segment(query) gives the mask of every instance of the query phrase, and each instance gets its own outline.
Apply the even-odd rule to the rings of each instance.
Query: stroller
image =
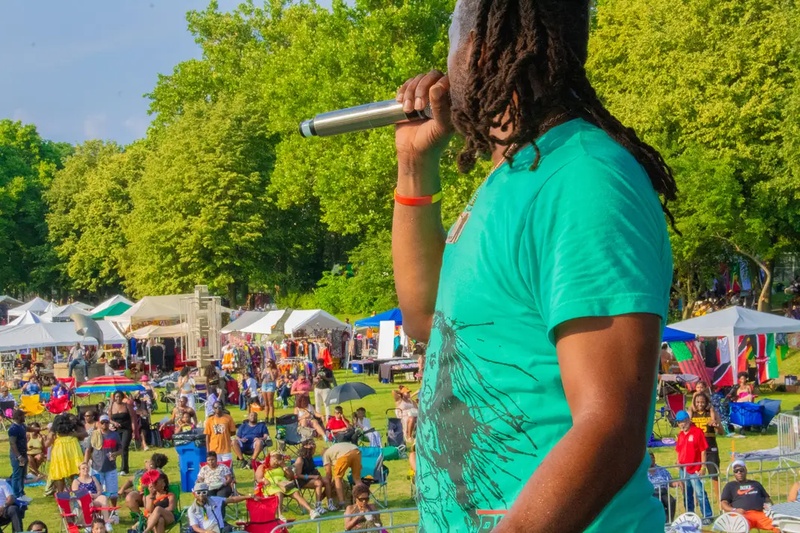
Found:
[[[396,415],[396,409],[386,409],[387,417],[387,446],[396,447],[401,457],[405,456],[406,445],[404,437],[404,430],[402,422],[402,419],[392,415]]]

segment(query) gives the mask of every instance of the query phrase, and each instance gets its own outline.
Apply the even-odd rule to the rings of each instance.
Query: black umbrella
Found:
[[[326,401],[326,405],[334,405],[339,404],[344,401],[349,401],[361,399],[376,392],[373,388],[366,384],[361,382],[348,382],[331,389]]]

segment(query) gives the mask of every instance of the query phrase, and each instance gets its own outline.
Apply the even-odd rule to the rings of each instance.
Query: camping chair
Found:
[[[0,401],[0,427],[3,431],[7,431],[9,424],[11,421],[11,417],[15,408],[15,401]]]
[[[20,407],[28,418],[34,420],[38,418],[45,418],[46,408],[40,403],[38,395],[26,395],[20,397]]]
[[[388,507],[388,486],[387,481],[389,470],[383,463],[383,456],[382,449],[371,447],[359,447],[361,454],[361,461],[362,469],[360,481],[371,489],[371,495],[375,500],[378,506],[385,508]],[[352,487],[359,481],[352,479],[352,471],[349,475],[349,480]],[[372,490],[373,486],[377,486],[377,491]]]
[[[676,416],[678,412],[685,409],[685,396],[680,392],[670,393],[665,395],[665,405],[660,408],[656,413],[656,417],[653,424],[653,431],[658,438],[671,437],[677,425]]]
[[[165,391],[161,392],[160,397],[160,401],[165,404],[166,409],[168,413],[172,410],[169,407],[170,404],[174,410],[177,403],[176,387],[176,383],[168,380],[165,384]]]
[[[92,505],[93,499],[90,493],[84,490],[80,490],[73,492],[62,492],[56,493],[55,497],[62,520],[61,531],[65,531],[68,533],[78,533],[81,527],[90,526],[95,516],[99,516],[102,511],[115,511],[119,507],[95,507]]]
[[[288,414],[276,418],[276,435],[275,439],[277,443],[277,449],[283,453],[291,452],[290,454],[296,456],[299,452],[299,447],[304,439],[300,432],[298,425],[298,417],[294,414]]]
[[[207,402],[208,396],[208,390],[206,384],[202,383],[195,384],[195,410],[200,411],[204,410]]]
[[[52,397],[49,402],[45,406],[47,411],[53,415],[58,415],[66,412],[72,410],[72,403],[69,395],[65,396],[59,397]]]
[[[251,498],[246,501],[246,507],[249,518],[249,521],[244,521],[236,522],[237,528],[248,533],[272,533],[276,528],[285,523],[277,518],[278,512],[278,496],[271,496],[264,498]],[[288,533],[285,528],[277,531],[280,533]]]
[[[184,529],[182,524],[186,513],[186,509],[183,509],[180,499],[181,493],[180,483],[171,483],[169,486],[169,492],[175,496],[176,502],[176,507],[173,513],[176,521],[165,529],[170,532],[175,526],[178,526],[178,532],[180,532]],[[146,519],[143,513],[131,513],[131,515],[137,523],[136,531],[141,532],[146,528]],[[145,489],[144,497],[148,493]]]

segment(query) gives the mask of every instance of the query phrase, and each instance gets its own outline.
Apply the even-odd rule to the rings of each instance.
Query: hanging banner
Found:
[[[717,339],[717,359],[719,364],[711,370],[713,384],[715,388],[730,386],[734,385],[733,371],[731,364],[731,349],[728,336]]]

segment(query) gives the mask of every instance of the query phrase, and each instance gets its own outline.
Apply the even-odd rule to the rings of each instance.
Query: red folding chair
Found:
[[[246,506],[249,517],[249,521],[245,522],[236,522],[237,526],[241,527],[246,533],[270,533],[277,527],[285,523],[277,518],[278,512],[279,501],[277,496],[271,496],[264,498],[251,498],[246,500]],[[280,533],[288,533],[287,528],[282,528],[276,531]]]
[[[668,417],[669,417],[671,423],[674,425],[676,416],[678,412],[685,409],[685,397],[683,393],[674,393],[670,394],[667,394],[665,398],[665,403],[669,411]]]
[[[114,511],[120,509],[117,507],[94,507],[92,495],[84,490],[80,490],[73,493],[69,492],[62,492],[56,493],[55,497],[62,520],[62,524],[61,531],[67,531],[67,533],[79,533],[81,527],[90,526],[95,516],[101,517],[101,511]]]
[[[46,409],[53,415],[58,415],[71,410],[73,406],[71,400],[69,396],[64,396],[60,397],[52,397],[45,405]]]

